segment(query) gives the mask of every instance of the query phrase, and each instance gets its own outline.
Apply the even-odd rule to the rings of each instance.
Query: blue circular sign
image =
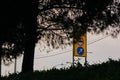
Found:
[[[77,49],[77,53],[80,55],[83,55],[84,53],[84,49],[82,47],[78,47]]]

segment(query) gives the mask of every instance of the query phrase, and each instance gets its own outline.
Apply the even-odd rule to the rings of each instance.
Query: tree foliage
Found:
[[[107,1],[101,0],[103,1],[99,0],[61,0],[57,1],[53,0],[40,0],[40,4],[39,8],[40,10],[38,19],[40,28],[43,29],[43,28],[47,30],[47,28],[50,29],[48,28],[54,27],[58,29],[58,28],[62,30],[66,34],[70,36],[68,37],[73,37],[73,35],[76,39],[79,35],[80,36],[87,32],[85,31],[96,33],[98,34],[102,32],[105,32],[105,34],[112,34],[112,36],[116,36],[119,32],[120,29],[119,24],[119,5],[120,5],[119,2],[115,2],[112,0],[105,0]],[[74,28],[74,33],[73,31]],[[54,30],[49,30],[52,31]],[[112,29],[114,30],[111,30]]]
[[[23,21],[24,21],[25,12],[26,14],[25,10],[28,11],[24,8],[25,6],[25,2],[26,4],[25,0],[23,4],[22,0],[20,1],[11,0],[13,1],[6,0],[8,1],[1,1],[2,6],[1,4],[0,6],[1,12],[0,18],[1,16],[0,20],[1,18],[0,27],[1,25],[0,32],[0,53],[1,57],[5,63],[8,62],[10,62],[12,59],[21,54],[23,54],[24,50],[25,36],[24,25]],[[22,3],[22,7],[21,5]]]

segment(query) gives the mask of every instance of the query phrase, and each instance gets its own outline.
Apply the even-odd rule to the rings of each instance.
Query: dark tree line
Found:
[[[5,4],[0,6],[2,11],[1,12],[1,18],[0,27],[1,25],[0,34],[0,50],[1,58],[3,57],[7,57],[6,60],[12,58],[10,57],[11,55],[13,59],[15,55],[24,54],[23,62],[22,67],[22,72],[25,73],[31,71],[33,72],[34,58],[34,52],[35,44],[36,44],[38,40],[45,38],[47,46],[53,46],[53,48],[57,48],[59,46],[55,46],[55,43],[59,44],[57,45],[65,44],[65,42],[66,38],[69,42],[69,39],[73,37],[77,39],[77,36],[80,36],[86,32],[86,31],[95,33],[100,34],[98,33],[104,32],[107,34],[111,34],[115,37],[120,31],[119,20],[120,22],[120,4],[117,2],[112,1],[114,0],[22,0],[18,1],[14,0],[4,0],[6,1],[1,1],[2,4]],[[111,32],[107,31],[107,29],[112,29],[110,28],[115,29]]]
[[[10,1],[11,0],[5,0],[7,1],[2,1],[0,2],[4,5],[1,5],[2,12],[1,10],[1,20],[2,22],[0,24],[1,27],[0,32],[0,47],[1,45],[0,51],[1,57],[7,57],[6,60],[8,60],[10,58],[14,58],[14,55],[24,53],[24,57],[23,61],[22,72],[33,71],[33,62],[29,60],[33,60],[34,56],[34,49],[36,41],[36,34],[37,22],[38,6],[38,1],[36,0],[31,0],[33,1],[27,0],[22,0],[18,1],[14,0]],[[31,63],[26,63],[26,62],[30,62]],[[6,45],[7,47],[5,47],[5,43]],[[9,49],[8,47],[9,45],[10,47]],[[12,45],[14,46],[11,46]]]

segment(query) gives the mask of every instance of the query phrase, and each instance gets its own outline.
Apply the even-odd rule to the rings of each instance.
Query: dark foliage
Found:
[[[87,31],[93,33],[99,34],[100,33],[104,33],[108,35],[112,35],[114,37],[118,35],[120,31],[119,23],[120,19],[119,10],[119,2],[115,2],[112,0],[92,0],[80,0],[76,1],[70,0],[62,0],[58,1],[52,0],[44,1],[46,0],[40,0],[39,11],[39,19],[38,17],[39,25],[38,29],[42,29],[46,30],[55,32],[51,28],[55,27],[53,28],[61,29],[64,33],[68,35],[67,37],[73,37],[77,39],[78,39],[78,36],[80,36],[87,32]],[[46,23],[48,24],[45,24]],[[111,30],[112,29],[114,30]]]
[[[67,68],[62,69],[62,68],[58,70],[59,69],[54,68],[50,70],[42,71],[35,71],[34,73],[20,74],[22,73],[17,74],[13,74],[8,76],[9,77],[2,77],[1,80],[12,80],[10,79],[15,80],[119,80],[120,78],[119,73],[120,75],[120,61],[115,61],[117,60],[108,59],[110,60],[101,64],[97,64],[86,66],[88,67],[81,66],[81,67],[77,65],[78,66]]]
[[[28,61],[32,60],[30,65],[30,62],[28,66],[33,70],[31,67],[33,66],[33,65],[34,51],[35,44],[37,40],[36,39],[36,34],[37,20],[38,4],[37,0],[31,0],[33,1],[27,0],[26,1],[22,0],[19,1],[13,0],[10,1],[8,0],[5,1],[1,1],[0,9],[2,10],[1,13],[0,18],[1,16],[1,20],[0,27],[1,25],[0,34],[0,55],[2,58],[2,59],[10,61],[13,57],[14,58],[20,54],[23,54],[23,52],[26,57],[26,55],[28,56],[23,62],[26,62],[28,58],[29,60]]]

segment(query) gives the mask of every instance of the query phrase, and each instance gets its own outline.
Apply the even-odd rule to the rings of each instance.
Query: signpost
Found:
[[[87,37],[85,33],[83,36],[81,36],[79,40],[75,43],[73,45],[74,49],[73,47],[74,50],[73,51],[74,56],[77,57],[87,57]]]
[[[74,57],[85,57],[85,65],[87,62],[87,34],[84,34],[84,35],[80,37],[78,41],[76,41],[73,45],[73,67],[74,65]]]

